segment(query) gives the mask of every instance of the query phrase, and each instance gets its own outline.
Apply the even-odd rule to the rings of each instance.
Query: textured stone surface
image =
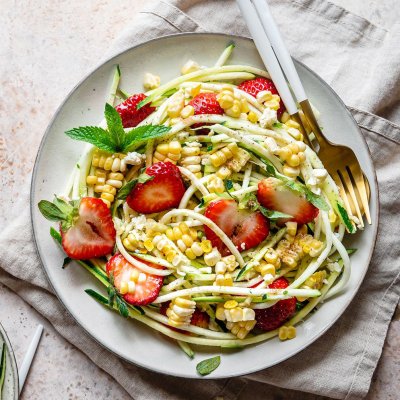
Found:
[[[71,0],[67,1],[24,0],[17,2],[2,2],[2,11],[0,15],[0,34],[2,41],[0,48],[0,116],[0,202],[0,226],[10,222],[19,211],[12,205],[20,194],[24,180],[29,179],[37,149],[44,131],[57,107],[70,90],[94,65],[101,57],[121,30],[130,23],[140,8],[152,0],[86,1]],[[95,366],[87,357],[70,345],[39,315],[11,291],[0,285],[0,318],[13,344],[19,366],[38,322],[45,324],[45,331],[21,400],[57,399],[129,399],[129,395],[108,375]],[[400,368],[400,314],[398,311],[391,325],[383,353],[367,400],[389,400],[398,398],[400,387],[398,372]],[[395,21],[397,14],[392,11],[399,0],[332,0],[338,4],[388,30]],[[290,399],[320,400],[324,398],[270,387],[267,399]],[[251,384],[239,397],[243,400],[251,398]]]

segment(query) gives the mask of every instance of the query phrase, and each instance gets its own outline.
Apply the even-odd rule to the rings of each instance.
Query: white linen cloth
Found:
[[[400,295],[399,279],[400,255],[396,234],[400,225],[400,202],[398,184],[400,177],[400,126],[395,124],[400,122],[400,30],[397,24],[389,32],[324,0],[270,0],[272,10],[285,38],[292,55],[321,75],[338,93],[349,107],[365,136],[375,164],[380,192],[380,224],[375,251],[366,277],[357,296],[343,315],[325,335],[296,356],[272,368],[241,378],[208,381],[188,380],[160,375],[126,363],[104,349],[80,328],[58,300],[45,276],[33,242],[30,218],[28,211],[0,233],[0,281],[17,293],[53,324],[60,334],[82,351],[95,363],[115,378],[135,400],[166,399],[212,399],[220,396],[225,399],[265,399],[271,387],[267,384],[343,399],[359,399],[366,394],[381,353],[388,326]],[[183,32],[221,32],[248,35],[234,1],[173,0],[159,2],[144,11],[116,42],[107,56],[115,54],[138,43],[167,34]],[[26,191],[22,209],[28,209],[30,183],[26,182]]]

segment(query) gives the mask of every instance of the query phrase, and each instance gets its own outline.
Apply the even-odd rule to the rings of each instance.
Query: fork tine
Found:
[[[357,189],[365,214],[368,224],[372,224],[370,213],[368,201],[366,185],[368,185],[367,180],[358,167],[353,167],[353,168],[347,167],[350,172],[356,185]]]
[[[357,216],[359,220],[360,225],[363,227],[364,225],[361,212],[360,209],[355,191],[349,175],[347,169],[342,169],[344,170],[339,170],[338,173],[341,178],[341,179],[345,184],[345,186],[349,194],[353,204],[356,211]]]
[[[332,175],[333,178],[335,182],[339,189],[340,195],[344,202],[344,205],[346,209],[349,216],[353,216],[353,211],[351,206],[341,179],[340,176],[335,174],[336,175]]]

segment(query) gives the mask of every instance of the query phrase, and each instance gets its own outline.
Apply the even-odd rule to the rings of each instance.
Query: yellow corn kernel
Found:
[[[190,249],[192,253],[193,253],[195,257],[199,257],[199,256],[203,255],[204,251],[202,250],[201,245],[199,242],[194,242]]]
[[[300,164],[300,159],[298,155],[296,154],[292,154],[287,160],[287,164],[291,167],[298,167]]]
[[[87,185],[93,186],[91,185],[96,185],[97,183],[98,178],[95,176],[87,176],[86,181]]]
[[[296,328],[292,326],[282,326],[279,328],[279,332],[278,334],[279,338],[281,341],[288,340],[292,339],[296,337]]]
[[[216,172],[216,176],[222,179],[223,180],[229,177],[232,173],[232,172],[227,166],[223,166]]]
[[[275,250],[271,248],[270,247],[264,256],[264,260],[268,263],[272,264],[276,266],[279,260],[278,256]]]
[[[250,159],[250,155],[246,150],[239,148],[236,154],[229,160],[228,161],[226,165],[231,171],[238,172],[243,168]]]
[[[281,122],[285,124],[290,118],[290,116],[286,111],[282,114],[281,118]]]
[[[233,104],[231,107],[224,110],[227,115],[234,118],[239,118],[241,114],[241,105],[240,100],[236,99],[234,99]]]
[[[297,222],[289,221],[290,222],[286,222],[287,231],[286,231],[288,235],[293,236],[295,236],[297,232]]]
[[[146,239],[143,243],[143,244],[146,249],[146,250],[151,251],[154,249],[154,245],[151,239]]]
[[[134,282],[138,282],[138,280],[140,272],[136,269],[132,269],[130,276],[130,280]]]
[[[193,106],[189,105],[186,105],[182,110],[180,114],[181,117],[185,119],[190,117],[194,115],[194,110]]]
[[[218,304],[216,310],[216,319],[221,320],[225,320],[225,310],[223,305],[222,304]]]
[[[331,208],[328,213],[329,220],[331,224],[335,224],[337,220],[337,217],[335,213]]]
[[[185,255],[191,260],[197,259],[196,258],[197,256],[196,255],[191,248],[187,248],[185,251]]]
[[[223,180],[217,176],[213,176],[209,181],[208,180],[207,187],[211,194],[212,193],[223,193],[225,190],[225,188]]]
[[[241,106],[241,112],[244,113],[248,113],[250,111],[249,106],[247,101],[243,96],[240,100]]]
[[[202,240],[200,244],[201,248],[202,249],[204,253],[210,253],[212,250],[212,245],[210,240]]]
[[[182,232],[180,228],[176,226],[172,228],[173,232],[173,236],[175,241],[182,238]]]
[[[287,176],[291,178],[296,178],[300,173],[300,168],[298,167],[292,167],[288,165],[284,165],[283,168],[282,172]]]
[[[121,281],[120,288],[119,292],[123,295],[128,293],[128,282],[126,281]]]
[[[197,85],[192,87],[190,91],[191,98],[192,97],[193,97],[197,96],[200,92],[201,88],[201,84],[199,84]]]
[[[224,308],[227,309],[233,309],[237,307],[238,306],[238,302],[234,300],[229,300],[224,303]]]
[[[177,92],[171,100],[169,104],[167,106],[167,113],[170,118],[175,118],[180,117],[180,114],[185,105],[184,103],[185,101],[184,94],[180,92]]]
[[[112,193],[103,192],[100,197],[101,197],[102,200],[106,200],[111,203],[114,201],[114,195],[110,194]]]
[[[260,91],[257,95],[256,97],[258,102],[262,104],[263,103],[267,101],[272,99],[272,93],[269,91]]]
[[[191,236],[187,234],[183,234],[181,239],[186,246],[188,247],[192,246],[193,242],[193,240]]]
[[[247,116],[248,120],[253,123],[257,123],[258,121],[258,117],[256,113],[252,111],[250,111]]]
[[[174,154],[180,154],[182,149],[181,145],[179,141],[171,141],[168,147],[169,153]]]
[[[275,276],[276,272],[275,267],[273,264],[264,264],[260,266],[260,272],[262,276],[269,275]]]
[[[224,274],[221,274],[217,275],[215,280],[214,284],[220,286],[233,286],[233,280],[232,276],[228,273]]]

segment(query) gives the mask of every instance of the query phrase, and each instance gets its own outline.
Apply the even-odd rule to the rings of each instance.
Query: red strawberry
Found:
[[[114,249],[116,233],[109,208],[106,205],[101,199],[89,197],[81,198],[80,203],[78,207],[74,207],[66,203],[69,211],[63,220],[60,225],[60,231],[62,238],[62,245],[65,252],[70,258],[83,260],[103,256],[110,253]]]
[[[259,77],[254,79],[245,81],[240,84],[238,88],[255,97],[261,91],[269,91],[273,94],[279,94],[273,81],[267,78]],[[279,119],[285,110],[284,103],[280,99],[280,107],[277,112]]]
[[[239,210],[236,201],[232,200],[223,199],[211,202],[206,209],[204,215],[218,225],[231,239],[239,251],[243,251],[256,246],[264,240],[269,235],[269,221],[259,212],[253,212],[245,210]],[[208,227],[204,226],[206,237],[211,241],[213,246],[216,246],[223,255],[231,254],[219,237]]]
[[[276,304],[271,307],[264,309],[255,310],[256,323],[256,327],[265,331],[270,331],[275,329],[279,327],[289,318],[295,313],[296,309],[296,298],[294,297],[292,298],[278,301]],[[283,277],[280,277],[270,284],[268,288],[275,289],[283,289],[289,286],[289,282]]]
[[[179,169],[175,165],[170,162],[159,162],[146,169],[146,174],[150,176],[154,176],[154,178],[144,183],[138,183],[129,194],[127,198],[128,205],[135,211],[146,214],[154,213],[178,206],[185,192],[185,187]]]
[[[157,298],[163,284],[164,276],[152,275],[143,272],[146,276],[146,280],[143,282],[136,282],[134,293],[130,293],[123,295],[125,301],[133,305],[146,305],[152,302]],[[108,275],[113,274],[114,280],[114,285],[119,291],[120,289],[122,280],[129,281],[132,271],[136,270],[142,272],[130,263],[120,254],[116,254],[107,262],[106,269]],[[143,263],[151,267],[159,269],[163,269],[163,267],[146,261],[140,260]]]
[[[260,204],[267,209],[281,212],[293,216],[288,220],[297,222],[299,224],[305,224],[314,220],[318,215],[319,210],[302,196],[286,187],[284,183],[278,179],[270,177],[259,182],[258,187],[257,198]]]
[[[139,109],[137,109],[138,103],[145,99],[147,96],[142,93],[132,95],[122,103],[116,106],[116,109],[121,116],[122,122],[124,128],[134,127],[142,121],[156,109],[149,104],[147,104]]]
[[[203,114],[214,114],[223,115],[224,111],[219,104],[216,97],[216,93],[200,93],[191,100],[189,104],[193,106],[196,115]]]
[[[208,329],[209,321],[209,315],[205,312],[201,311],[197,308],[196,308],[191,318],[191,324],[205,329]]]

